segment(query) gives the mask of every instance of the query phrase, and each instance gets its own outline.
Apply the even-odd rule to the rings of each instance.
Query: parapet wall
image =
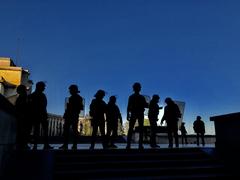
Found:
[[[14,115],[14,108],[12,104],[5,98],[0,94],[0,177],[2,175],[6,160],[7,160],[9,154],[13,148],[15,144],[16,138],[16,119]]]

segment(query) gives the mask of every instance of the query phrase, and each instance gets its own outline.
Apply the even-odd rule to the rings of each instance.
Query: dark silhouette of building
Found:
[[[91,121],[92,129],[92,136],[90,149],[93,150],[95,146],[96,139],[98,128],[99,127],[101,135],[103,148],[107,148],[106,142],[105,131],[105,117],[107,106],[103,99],[105,95],[105,91],[101,90],[98,90],[94,97],[96,98],[94,99],[93,99],[90,105],[90,116],[92,117]]]
[[[107,105],[106,117],[107,125],[107,135],[108,147],[114,148],[118,148],[117,147],[114,143],[118,135],[118,124],[119,120],[122,126],[122,117],[119,108],[116,104],[116,98],[115,96],[111,96]]]
[[[204,136],[205,132],[205,125],[203,121],[201,120],[201,116],[197,116],[197,117],[193,124],[193,128],[195,133],[196,133],[197,140],[197,144],[199,147],[199,138],[201,138],[203,147],[205,144]]]
[[[164,109],[164,114],[161,121],[161,124],[163,124],[163,121],[166,121],[167,125],[168,136],[169,142],[169,147],[172,148],[173,146],[173,136],[174,134],[175,143],[176,147],[179,147],[178,136],[178,121],[181,116],[181,115],[180,111],[178,107],[171,98],[170,99],[169,97],[165,99],[165,103],[167,104]]]
[[[148,105],[144,97],[140,94],[141,88],[141,84],[137,82],[135,84],[134,82],[133,89],[134,93],[130,96],[129,95],[127,110],[127,119],[129,122],[129,128],[127,138],[127,144],[126,149],[130,149],[131,147],[131,140],[134,126],[136,122],[136,120],[138,120],[139,130],[139,149],[143,149],[143,132],[144,114],[145,108],[149,106]]]
[[[83,98],[77,93],[81,93],[80,92],[77,85],[74,84],[69,86],[69,91],[71,95],[69,98],[65,112],[63,117],[65,121],[64,124],[64,130],[63,134],[64,138],[64,144],[59,148],[62,149],[68,149],[69,137],[69,131],[71,126],[72,126],[73,134],[73,144],[72,149],[75,150],[77,149],[77,141],[79,133],[78,130],[79,115],[81,111],[82,109],[83,111]]]

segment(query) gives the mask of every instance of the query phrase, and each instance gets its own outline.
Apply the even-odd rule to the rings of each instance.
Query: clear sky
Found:
[[[164,106],[164,99],[169,96],[176,100],[182,101],[186,103],[184,118],[188,131],[192,133],[192,124],[196,116],[200,115],[205,120],[207,127],[207,133],[214,133],[213,123],[209,121],[209,117],[239,111],[240,105],[240,83],[239,79],[240,61],[240,1],[228,0],[80,0],[53,0],[49,1],[43,0],[0,0],[0,56],[12,58],[16,64],[30,70],[32,79],[35,83],[40,80],[47,81],[46,94],[48,98],[48,111],[52,113],[63,114],[64,108],[64,99],[68,95],[68,86],[73,83],[78,85],[82,95],[86,100],[86,109],[97,90],[101,88],[107,91],[106,102],[110,95],[117,95],[121,112],[125,116],[128,97],[132,92],[132,84],[138,80],[142,85],[142,93],[148,95],[159,94],[161,98],[160,106]]]

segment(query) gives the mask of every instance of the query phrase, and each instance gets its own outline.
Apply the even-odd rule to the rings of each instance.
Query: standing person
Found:
[[[159,109],[161,109],[158,104],[159,102],[160,97],[157,95],[153,95],[149,105],[148,117],[150,122],[151,131],[150,142],[150,146],[153,148],[157,148],[161,147],[157,145],[156,140],[157,120],[158,122]]]
[[[201,116],[197,116],[196,120],[194,121],[193,126],[194,131],[197,135],[197,144],[199,147],[199,139],[200,137],[202,141],[202,145],[205,146],[204,133],[205,135],[205,125],[203,121],[201,120]]]
[[[141,88],[141,84],[137,82],[133,84],[133,89],[134,93],[133,94],[129,96],[127,110],[127,119],[129,122],[129,128],[127,138],[127,144],[126,149],[130,149],[131,147],[131,140],[134,126],[136,122],[136,120],[138,120],[139,128],[139,149],[144,149],[143,144],[143,132],[144,114],[145,108],[149,106],[148,105],[144,97],[140,94]]]
[[[23,149],[29,149],[28,145],[28,142],[30,134],[30,129],[29,112],[28,99],[26,86],[24,85],[19,85],[17,88],[18,97],[15,104],[16,113],[17,125],[17,131],[16,142],[17,144],[16,148],[20,150]]]
[[[71,125],[72,127],[74,137],[73,140],[73,144],[72,149],[75,150],[77,149],[77,141],[79,133],[78,134],[78,129],[79,115],[81,111],[82,109],[83,111],[83,98],[77,93],[81,93],[80,92],[77,85],[74,84],[69,86],[69,91],[71,95],[69,98],[65,112],[63,117],[65,121],[64,124],[64,130],[63,134],[64,138],[64,144],[59,148],[64,150],[68,149],[69,137],[69,130]]]
[[[119,119],[122,126],[122,117],[119,108],[116,104],[116,98],[115,96],[111,96],[107,105],[106,117],[107,125],[107,134],[108,146],[112,148],[117,148],[117,147],[114,143],[114,141],[116,138],[118,134],[118,125]]]
[[[184,144],[185,141],[185,144],[188,144],[187,137],[187,131],[185,127],[185,123],[183,122],[182,121],[180,129],[181,133],[182,144]]]
[[[92,136],[90,150],[93,150],[95,146],[95,144],[98,128],[99,127],[101,135],[103,148],[105,149],[107,146],[106,147],[105,129],[105,115],[107,106],[103,99],[105,95],[105,91],[101,90],[98,90],[94,97],[96,98],[94,99],[93,99],[90,105],[90,116],[92,117],[91,121],[92,129]]]
[[[168,97],[168,98],[165,99],[165,103],[167,104],[164,109],[164,114],[161,121],[161,126],[163,123],[163,121],[166,121],[167,125],[168,136],[169,144],[169,148],[172,148],[173,146],[173,136],[174,134],[175,142],[176,147],[179,147],[178,136],[178,121],[181,116],[181,114],[179,108],[172,99]]]
[[[31,111],[31,117],[33,120],[33,124],[34,132],[33,137],[34,135],[34,144],[33,149],[36,150],[37,148],[37,144],[39,143],[40,129],[40,125],[42,125],[44,140],[44,149],[52,149],[54,148],[50,146],[48,142],[48,123],[47,104],[47,100],[46,95],[42,92],[44,92],[46,86],[44,82],[42,81],[38,82],[37,82],[35,91],[29,96],[30,107]]]

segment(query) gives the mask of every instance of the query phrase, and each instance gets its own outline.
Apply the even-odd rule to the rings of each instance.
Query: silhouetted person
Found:
[[[40,81],[41,82],[37,82],[35,91],[29,96],[30,105],[31,113],[31,119],[33,120],[33,124],[34,134],[33,133],[34,139],[34,145],[33,149],[37,149],[37,144],[39,143],[40,129],[40,124],[42,127],[44,139],[44,149],[52,149],[52,148],[48,143],[48,124],[47,103],[47,99],[44,93],[43,93],[45,89],[46,86],[44,82]]]
[[[182,121],[180,129],[181,133],[182,144],[185,144],[183,143],[188,144],[187,137],[187,131],[185,127],[185,123],[183,122]]]
[[[114,143],[115,139],[116,140],[118,133],[118,125],[119,119],[122,126],[122,117],[119,108],[116,104],[116,98],[115,96],[111,96],[107,105],[106,117],[107,125],[107,132],[108,146],[112,148],[117,148],[117,147]]]
[[[159,102],[160,97],[157,95],[153,95],[149,105],[148,117],[150,122],[151,131],[150,142],[150,146],[153,148],[157,148],[161,147],[157,145],[156,140],[157,123],[158,119],[159,111],[159,109],[161,109],[158,104]]]
[[[194,121],[193,126],[194,131],[197,135],[197,144],[199,147],[199,138],[201,138],[203,147],[205,144],[204,136],[205,132],[205,125],[203,121],[201,120],[201,116],[197,116],[196,120]]]
[[[63,117],[65,121],[64,124],[64,130],[63,134],[64,138],[64,144],[59,148],[62,149],[68,149],[69,138],[69,134],[70,126],[72,126],[73,134],[73,144],[72,149],[75,150],[77,149],[77,141],[79,133],[78,134],[78,129],[79,115],[81,111],[82,109],[83,111],[83,98],[77,93],[80,93],[79,89],[78,91],[78,86],[73,84],[69,86],[69,91],[71,95],[68,100],[68,101],[65,112]]]
[[[145,108],[149,106],[148,105],[144,97],[140,94],[141,88],[141,84],[137,82],[135,84],[134,82],[133,89],[134,93],[130,96],[129,95],[127,110],[127,119],[129,122],[129,128],[127,138],[127,144],[126,149],[130,149],[131,147],[131,140],[134,126],[136,122],[136,120],[138,120],[139,130],[139,149],[143,149],[143,132],[144,114]]]
[[[163,121],[166,121],[167,125],[168,137],[169,143],[169,147],[172,148],[173,146],[173,135],[174,135],[176,147],[179,147],[178,136],[178,121],[181,116],[181,114],[179,108],[172,99],[168,97],[168,98],[165,99],[165,103],[167,104],[164,109],[164,114],[161,121],[161,124],[163,124]]]
[[[31,125],[29,119],[29,106],[28,101],[27,90],[25,85],[19,85],[17,88],[18,97],[15,104],[16,112],[17,126],[16,147],[18,149],[29,149],[28,144],[30,133],[30,129]]]
[[[107,106],[103,99],[105,95],[105,91],[101,90],[98,90],[94,97],[96,98],[94,99],[93,99],[90,105],[90,116],[92,117],[91,121],[92,129],[92,137],[90,149],[93,150],[95,146],[96,136],[97,136],[98,128],[99,127],[101,135],[103,148],[105,149],[107,147],[106,143],[105,130],[105,115]]]

